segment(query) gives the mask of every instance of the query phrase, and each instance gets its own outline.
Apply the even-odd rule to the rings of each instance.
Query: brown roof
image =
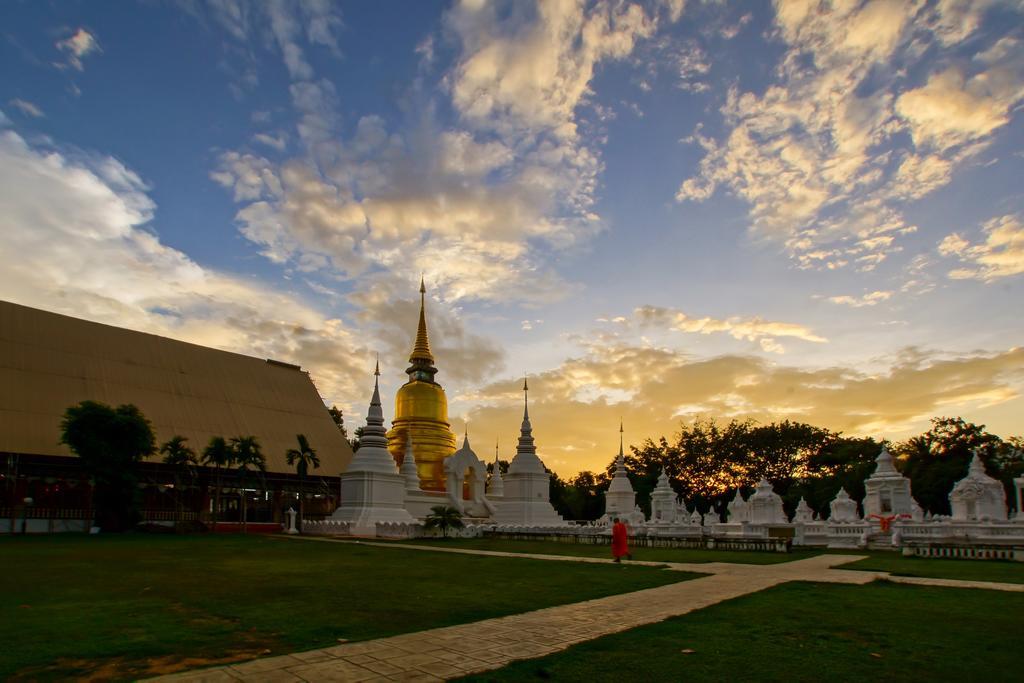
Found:
[[[127,403],[136,404],[152,423],[158,444],[178,434],[187,438],[190,447],[199,454],[212,436],[256,435],[271,472],[295,472],[286,462],[285,450],[297,447],[296,434],[305,434],[322,462],[317,474],[336,477],[352,458],[351,448],[337,429],[308,374],[295,365],[241,355],[0,301],[0,452],[71,456],[66,446],[59,444],[59,424],[66,408],[86,399],[116,405]]]

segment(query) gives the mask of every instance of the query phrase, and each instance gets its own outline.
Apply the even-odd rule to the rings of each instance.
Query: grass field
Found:
[[[578,681],[633,680],[664,681],[981,681],[991,682],[1020,680],[1020,616],[1024,609],[1024,594],[964,589],[930,588],[878,582],[864,586],[799,583],[788,584],[732,600],[688,615],[577,645],[562,653],[512,664],[499,670],[463,679],[467,681],[511,681],[534,680]]]
[[[797,549],[787,554],[780,553],[714,550],[697,550],[662,548],[633,548],[635,560],[688,563],[729,562],[753,564],[769,564],[798,560],[828,552],[852,555],[867,555],[867,559],[844,565],[842,569],[885,571],[898,575],[1016,583],[1024,583],[1024,563],[1005,561],[989,561],[904,557],[897,552],[848,550],[834,551]],[[589,557],[610,557],[610,546],[535,541],[483,539],[449,539],[444,546],[510,552]],[[419,540],[410,542],[420,545],[430,545],[432,541]]]
[[[70,535],[45,537],[0,537],[0,679],[57,679],[86,676],[115,680],[252,658],[269,651],[278,654],[336,644],[339,638],[360,640],[478,620],[686,580],[690,575],[647,568],[568,563],[554,568],[550,562],[509,559],[252,536],[161,536],[135,535],[95,537]]]

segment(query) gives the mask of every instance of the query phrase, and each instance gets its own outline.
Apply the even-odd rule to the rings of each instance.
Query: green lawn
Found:
[[[336,644],[339,638],[368,639],[477,620],[686,580],[690,575],[645,568],[519,560],[253,536],[68,536],[0,538],[0,679],[57,679],[88,675],[101,679],[121,679],[255,657],[267,650],[279,654]]]
[[[885,571],[895,575],[1013,583],[1024,583],[1024,562],[985,560],[965,560],[934,558],[906,557],[894,552],[869,551],[869,558],[841,566],[844,569]]]
[[[1020,680],[1020,616],[1024,609],[1024,594],[979,590],[920,587],[878,582],[864,586],[801,583],[787,584],[736,599],[674,619],[583,643],[551,656],[522,662],[462,680],[483,681],[560,680],[737,681],[1000,681]]]
[[[755,564],[773,564],[808,558],[823,553],[819,550],[795,550],[789,553],[694,549],[654,548],[634,547],[631,548],[634,560],[689,563],[727,562]],[[507,552],[611,558],[610,546],[543,541],[513,540],[481,538],[477,539],[449,539],[445,541],[421,539],[408,542],[417,545],[441,544],[445,547],[452,547]]]
[[[633,548],[634,559],[664,562],[694,563],[725,562],[756,564],[771,564],[798,560],[826,553],[853,555],[868,555],[867,559],[844,565],[842,569],[884,571],[899,575],[1016,583],[1024,583],[1024,563],[1007,561],[960,560],[930,558],[904,557],[897,552],[849,550],[796,549],[789,553],[659,548]],[[477,539],[450,539],[446,541],[415,540],[409,542],[419,545],[441,544],[445,547],[453,547],[510,552],[589,557],[610,557],[610,546],[566,543],[546,541],[525,541],[481,538]]]

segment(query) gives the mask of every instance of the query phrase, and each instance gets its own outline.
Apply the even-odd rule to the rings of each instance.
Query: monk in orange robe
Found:
[[[620,562],[622,557],[629,556],[628,543],[628,531],[626,525],[618,518],[614,518],[612,530],[612,553],[614,558],[614,562]]]

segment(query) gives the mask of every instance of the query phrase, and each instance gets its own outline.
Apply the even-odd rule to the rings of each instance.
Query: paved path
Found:
[[[1024,591],[1024,585],[891,576],[884,572],[844,570],[831,567],[859,560],[865,556],[825,554],[806,559],[771,565],[754,565],[723,563],[690,564],[661,562],[632,562],[709,575],[659,587],[471,623],[336,646],[162,677],[163,681],[195,682],[236,681],[437,681],[503,667],[514,660],[538,657],[569,648],[573,644],[667,619],[790,581],[802,581],[865,584],[880,578],[912,584]],[[606,559],[402,545],[305,537],[296,540],[361,543],[386,547],[563,561],[609,563]]]

